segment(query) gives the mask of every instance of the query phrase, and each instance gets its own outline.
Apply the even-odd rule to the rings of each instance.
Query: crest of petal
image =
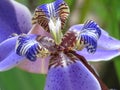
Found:
[[[22,35],[20,35],[17,40],[16,49],[15,50],[17,54],[21,56],[25,56],[27,58],[32,61],[34,61],[38,58],[36,57],[42,57],[47,56],[48,52],[49,53],[47,49],[40,43],[35,39],[39,38],[38,39],[40,38],[40,41],[42,37],[41,36],[39,37],[38,35],[32,34],[28,35],[24,34]]]
[[[69,13],[69,8],[67,4],[62,0],[55,0],[57,1],[48,4],[44,4],[37,7],[35,11],[34,15],[32,19],[33,24],[38,23],[47,31],[49,32],[50,31],[49,28],[48,24],[50,20],[51,18],[52,20],[55,24],[59,17],[61,21],[61,24],[62,28],[63,28],[66,21],[68,17]]]
[[[80,47],[78,46],[82,47],[80,46],[83,45],[85,48],[86,46],[87,51],[90,53],[95,53],[97,46],[97,41],[99,38],[101,34],[101,31],[99,27],[94,21],[91,20],[89,21],[83,25],[81,29],[79,30],[75,29],[77,28],[72,28],[68,31],[72,31],[77,34],[77,37],[79,42],[79,45],[76,46]],[[80,44],[80,43],[84,43],[82,44]]]

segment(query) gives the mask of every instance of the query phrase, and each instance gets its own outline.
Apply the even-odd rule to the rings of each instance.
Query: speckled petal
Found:
[[[19,3],[18,3],[14,0],[0,0],[0,42],[1,42],[6,39],[13,33],[18,33],[18,34],[22,33],[26,33],[30,30],[31,26],[31,15],[28,9],[23,5]]]
[[[57,66],[54,67],[54,65],[51,66],[46,79],[46,83],[45,90],[101,90],[100,84],[99,83],[92,73],[86,68],[82,62],[78,60],[79,61],[71,62],[71,63],[69,62],[66,66],[66,64],[68,60],[69,59],[65,57],[67,56],[63,57],[65,56],[60,57],[63,59],[62,62],[58,62],[58,66],[56,63]]]
[[[16,54],[14,49],[15,47],[17,37],[13,37],[13,38],[8,39],[1,43],[0,46],[0,71],[4,71],[12,68],[17,65],[24,60],[24,57],[19,56]]]
[[[98,41],[98,44],[96,52],[93,54],[88,54],[86,50],[84,49],[81,51],[77,51],[78,54],[82,55],[89,61],[96,61],[105,60],[109,60],[115,57],[120,55],[120,40],[118,40],[111,36],[105,31],[102,29],[101,30],[101,35]],[[70,30],[75,30],[73,29],[77,30],[81,30],[83,26],[83,24],[78,24],[80,25],[75,25],[70,28]]]
[[[101,90],[100,86],[98,82],[94,76],[85,68],[81,62],[77,62],[77,63],[72,64],[67,67],[61,67],[51,68],[48,73],[45,89],[46,90]]]

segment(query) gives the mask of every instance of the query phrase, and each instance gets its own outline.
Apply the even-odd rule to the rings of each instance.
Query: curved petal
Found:
[[[0,62],[4,60],[14,49],[16,44],[17,37],[12,37],[14,38],[10,38],[6,40],[1,43],[0,44]]]
[[[82,62],[78,60],[79,61],[75,60],[74,62],[71,62],[73,61],[69,62],[70,60],[68,59],[71,59],[65,56],[67,55],[63,55],[61,58],[61,56],[56,60],[60,59],[59,60],[61,59],[61,61],[56,63],[51,66],[48,72],[47,78],[46,79],[46,83],[45,90],[101,90],[101,87],[99,83],[92,73],[86,68]],[[72,57],[71,60],[73,59]]]
[[[35,11],[34,15],[32,19],[33,24],[38,23],[47,31],[49,32],[50,31],[48,25],[48,24],[50,20],[51,18],[55,24],[56,20],[58,20],[58,18],[60,18],[62,27],[63,28],[67,18],[68,18],[69,13],[69,9],[68,5],[63,1],[65,0],[57,0],[53,2],[48,4],[44,4],[37,7]]]
[[[18,55],[13,51],[7,56],[7,57],[0,62],[0,71],[5,71],[10,69],[21,63],[23,60],[24,62],[25,57],[22,57]]]
[[[107,32],[101,29],[102,33],[102,34],[99,40],[98,41],[98,47],[103,48],[109,50],[120,50],[120,40],[116,39],[108,34]],[[103,44],[103,42],[104,42],[104,43]]]
[[[88,52],[84,49],[81,51],[77,51],[78,54],[84,56],[85,57],[87,61],[99,61],[104,60],[102,61],[106,60],[104,61],[108,60],[112,60],[111,59],[120,55],[120,49],[118,50],[108,50],[101,48],[97,48],[96,52],[93,54],[88,54]]]
[[[18,56],[15,52],[15,48],[14,50],[15,46],[17,37],[13,37],[13,38],[8,39],[1,43],[0,46],[0,71],[4,71],[12,68],[17,65],[23,61],[25,57]]]
[[[13,0],[0,0],[0,42],[4,40],[13,33],[19,33],[17,34],[23,33],[27,33],[31,27],[31,20],[30,22],[31,18],[31,15],[27,8],[21,4],[20,4]]]
[[[17,2],[13,0],[11,0],[12,3],[14,8],[17,20],[17,23],[20,29],[21,33],[29,33],[27,32],[31,29],[32,25],[31,21],[32,17],[32,15],[28,8],[24,5]]]
[[[97,49],[95,53],[93,54],[86,53],[88,52],[84,49],[81,51],[77,51],[78,54],[82,55],[89,61],[96,61],[105,60],[109,60],[115,57],[120,55],[120,40],[118,40],[111,36],[105,31],[101,29],[101,35],[98,41],[97,45]],[[83,28],[83,24],[78,24],[80,25],[75,25],[70,28],[70,30],[81,30]]]

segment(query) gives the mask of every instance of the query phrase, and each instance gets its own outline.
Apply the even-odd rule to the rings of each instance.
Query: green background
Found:
[[[71,12],[70,17],[68,21],[67,26],[66,28],[70,27],[70,25],[78,24],[79,23],[83,23],[88,19],[92,19],[95,21],[103,28],[112,36],[117,37],[115,38],[120,39],[120,4],[119,6],[120,1],[118,0],[65,0],[68,4],[70,7]],[[29,73],[21,70],[17,68],[15,68],[5,72],[0,72],[0,90],[43,90],[45,81],[45,75],[35,74]],[[100,76],[109,88],[115,88],[119,90],[120,90],[120,56],[119,56],[110,61],[104,62],[100,62],[90,63],[95,66],[98,65],[100,66],[96,68],[98,71],[100,75]],[[16,0],[19,2],[27,6],[31,11],[33,14],[34,9],[39,5],[50,2],[55,1],[53,0]],[[74,16],[73,16],[74,14],[77,15],[76,19],[73,23],[72,21]],[[77,6],[78,1],[80,1],[80,2]],[[75,11],[77,8],[77,14]]]

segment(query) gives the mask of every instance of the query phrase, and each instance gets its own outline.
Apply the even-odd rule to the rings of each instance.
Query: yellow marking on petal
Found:
[[[85,47],[84,43],[85,42],[80,39],[80,38],[76,41],[76,45],[75,46],[77,50],[81,50]]]

